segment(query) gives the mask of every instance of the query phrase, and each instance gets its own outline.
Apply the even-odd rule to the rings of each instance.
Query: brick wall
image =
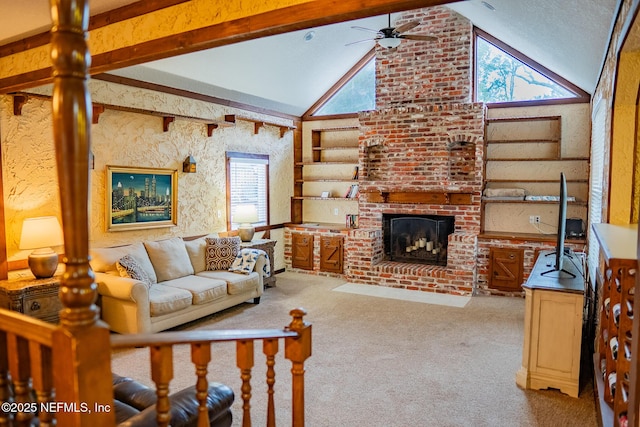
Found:
[[[434,7],[409,11],[391,25],[398,26],[410,21],[417,20],[422,23],[406,33],[429,35],[437,37],[437,41],[417,41],[403,40],[401,46],[393,49],[377,48],[376,57],[376,106],[378,110],[400,105],[413,104],[428,105],[432,104],[465,103],[471,101],[472,75],[472,23],[454,11],[444,7]]]

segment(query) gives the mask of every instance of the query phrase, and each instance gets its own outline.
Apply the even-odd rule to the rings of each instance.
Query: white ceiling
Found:
[[[114,74],[193,91],[298,116],[302,114],[374,46],[373,42],[345,46],[346,43],[369,38],[370,34],[350,28],[354,25],[375,29],[387,27],[388,16],[379,16],[360,20],[337,24],[244,42],[118,70]],[[490,9],[480,0],[466,0],[449,6],[469,19],[478,27],[489,33],[590,93],[594,91],[606,49],[617,0],[486,0],[495,10]],[[48,0],[24,0],[20,2],[0,0],[3,4],[0,16],[0,45],[46,30],[49,25]],[[131,3],[136,0],[91,0],[92,15]],[[316,34],[311,41],[304,41],[304,35],[312,29]],[[411,33],[428,34],[428,28],[416,27]],[[425,43],[404,40],[403,43]]]

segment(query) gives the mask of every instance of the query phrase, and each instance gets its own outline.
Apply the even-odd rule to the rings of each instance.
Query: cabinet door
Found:
[[[494,289],[506,291],[520,291],[523,280],[523,266],[524,250],[516,248],[490,248],[489,277],[489,287]]]
[[[311,270],[313,269],[313,236],[309,234],[296,233],[292,233],[292,267],[297,268]]]
[[[322,236],[320,244],[320,270],[338,273],[343,273],[343,238],[340,236]]]

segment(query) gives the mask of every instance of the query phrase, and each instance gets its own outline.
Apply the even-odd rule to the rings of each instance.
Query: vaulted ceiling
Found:
[[[378,29],[388,26],[389,17],[385,15],[325,26],[243,42],[117,70],[113,74],[192,91],[297,116],[301,115],[373,47],[375,42],[345,44],[369,38],[372,34],[351,28],[355,26]],[[618,0],[466,0],[448,6],[471,20],[473,24],[504,42],[591,94],[595,88],[609,40],[612,22],[618,7]],[[50,21],[47,0],[24,0],[4,5],[0,18],[0,45],[48,30]],[[92,0],[92,16],[134,2],[134,0]],[[430,29],[420,26],[410,32],[427,35]],[[398,14],[391,14],[392,23]],[[402,43],[427,43],[412,41]]]

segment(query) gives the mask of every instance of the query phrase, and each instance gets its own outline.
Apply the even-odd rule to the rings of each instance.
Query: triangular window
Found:
[[[475,97],[477,102],[492,103],[523,102],[527,101],[569,99],[577,101],[589,100],[589,96],[586,92],[489,35],[476,28],[475,69]]]
[[[358,70],[327,100],[311,115],[316,116],[321,116],[341,114],[354,113],[361,111],[375,110],[375,56],[370,59]]]

